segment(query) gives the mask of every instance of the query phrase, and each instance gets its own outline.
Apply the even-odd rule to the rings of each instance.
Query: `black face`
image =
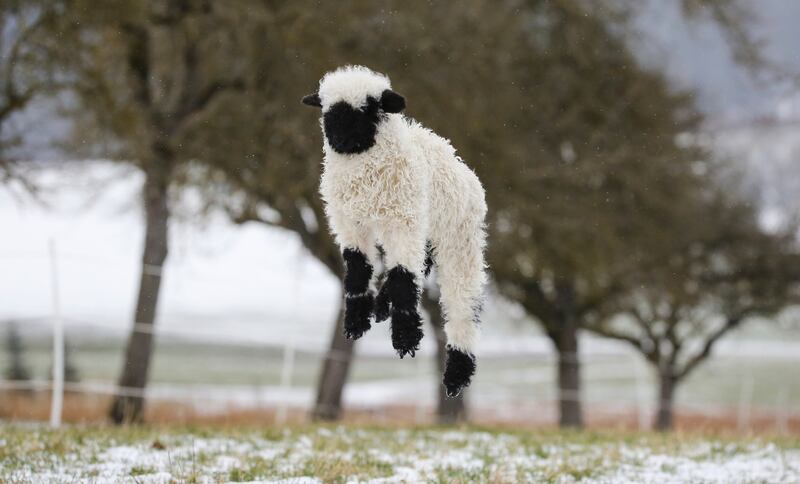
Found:
[[[347,154],[355,154],[367,151],[374,145],[377,131],[377,126],[381,120],[382,115],[379,100],[368,96],[366,105],[359,109],[355,108],[348,103],[341,101],[332,105],[323,115],[323,126],[325,135],[331,148],[338,153]]]
[[[344,154],[355,154],[364,152],[374,146],[378,125],[383,119],[387,113],[400,113],[405,107],[405,101],[402,96],[386,88],[382,93],[380,99],[370,96],[365,106],[357,109],[345,102],[338,102],[332,105],[323,115],[323,124],[324,132],[329,144],[336,152]],[[305,96],[302,100],[303,104],[314,107],[321,108],[322,104],[319,94],[315,93]]]

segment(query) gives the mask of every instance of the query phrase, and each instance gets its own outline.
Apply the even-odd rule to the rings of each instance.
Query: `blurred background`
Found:
[[[704,426],[733,431],[800,432],[800,231],[800,4],[792,0],[510,0],[343,2],[252,0],[3,0],[0,11],[0,419],[66,422],[281,423],[310,419],[413,423],[431,422],[574,427],[689,428]],[[423,299],[427,334],[415,359],[396,359],[386,324],[377,325],[356,344],[342,337],[341,257],[329,234],[317,190],[322,156],[318,112],[299,104],[325,72],[345,64],[361,64],[387,74],[408,103],[406,113],[450,140],[487,188],[490,272],[478,372],[470,389],[457,399],[444,399],[441,378],[443,342],[434,273]]]

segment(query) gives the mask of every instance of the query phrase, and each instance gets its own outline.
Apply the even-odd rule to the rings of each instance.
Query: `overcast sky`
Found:
[[[756,85],[752,78],[735,64],[718,28],[706,22],[695,22],[689,25],[682,21],[675,1],[651,0],[649,12],[640,19],[640,30],[644,33],[641,43],[643,60],[652,66],[665,69],[673,78],[686,87],[698,89],[701,106],[710,114],[738,115],[745,118],[749,112],[773,109],[779,99],[786,96],[786,89],[775,86]],[[800,72],[800,0],[746,0],[756,15],[754,21],[757,35],[766,41],[766,54],[774,61]]]

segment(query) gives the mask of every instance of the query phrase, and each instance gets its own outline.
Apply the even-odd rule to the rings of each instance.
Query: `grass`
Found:
[[[668,435],[614,431],[582,432],[500,430],[476,427],[462,428],[304,425],[284,428],[202,427],[70,427],[55,431],[40,425],[17,425],[0,426],[0,482],[239,482],[305,478],[309,482],[389,481],[394,482],[557,482],[789,482],[800,474],[800,438],[735,438],[727,436],[679,433]]]

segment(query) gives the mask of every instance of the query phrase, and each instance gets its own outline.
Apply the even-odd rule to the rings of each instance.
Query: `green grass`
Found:
[[[800,438],[753,439],[702,435],[614,432],[504,431],[474,427],[457,428],[421,427],[406,428],[310,425],[286,428],[144,427],[71,427],[60,430],[28,425],[0,425],[0,482],[155,482],[224,482],[259,481],[306,477],[322,482],[365,481],[390,478],[397,482],[424,480],[434,482],[608,482],[618,479],[641,481],[650,479],[673,482],[790,482],[789,477],[800,475]]]

